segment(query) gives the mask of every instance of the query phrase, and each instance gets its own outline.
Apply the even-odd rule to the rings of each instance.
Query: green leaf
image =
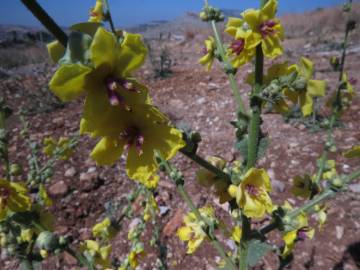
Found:
[[[272,250],[272,247],[268,244],[259,240],[255,239],[256,240],[252,240],[249,242],[248,253],[248,258],[247,258],[249,266],[252,267],[256,265],[262,258],[264,256],[270,251]]]
[[[65,64],[80,63],[85,64],[89,63],[90,53],[89,49],[92,41],[92,39],[90,35],[81,33],[79,32],[72,32],[69,36],[68,44],[66,50],[65,54],[62,59],[59,60],[59,64]]]
[[[237,150],[238,150],[245,161],[246,161],[248,152],[248,135],[245,135],[242,140],[238,141],[235,146]],[[260,139],[260,140],[257,151],[257,160],[263,157],[265,154],[270,141],[269,138],[265,137],[264,137]]]

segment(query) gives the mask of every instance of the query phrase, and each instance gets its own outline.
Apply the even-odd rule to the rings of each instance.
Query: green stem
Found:
[[[248,246],[249,246],[248,242],[250,238],[251,232],[251,222],[249,218],[242,214],[242,235],[240,243],[240,247],[239,268],[240,270],[247,269],[248,269]]]
[[[53,34],[58,41],[66,48],[67,44],[68,38],[66,34],[59,26],[47,13],[37,2],[36,0],[21,0],[21,1],[29,10],[42,24],[49,32]]]
[[[214,33],[216,44],[218,51],[224,64],[224,68],[229,80],[233,95],[237,104],[238,110],[240,112],[243,114],[246,114],[245,106],[240,93],[234,74],[227,72],[227,69],[231,69],[233,67],[232,66],[226,54],[225,48],[224,47],[218,30],[215,21],[211,21],[211,25]]]
[[[4,161],[5,165],[5,170],[7,182],[11,180],[10,167],[10,163],[8,151],[8,134],[6,128],[6,115],[5,111],[1,110],[1,107],[0,110],[0,130],[4,131],[3,132],[2,137],[0,143],[2,144],[2,148],[0,154],[0,161],[1,159]]]
[[[110,6],[109,5],[108,0],[104,0],[104,1],[106,8],[106,16],[108,21],[110,25],[110,27],[112,31],[115,35],[116,37],[117,35],[117,33],[113,22],[112,17],[110,10]]]
[[[313,208],[314,206],[331,197],[337,193],[338,191],[331,188],[328,188],[325,190],[320,194],[311,200],[309,201],[301,207],[294,210],[288,215],[291,219],[296,217],[303,212],[306,212]],[[360,170],[358,170],[349,175],[343,180],[343,184],[345,185],[356,179],[360,177]]]
[[[333,114],[335,114],[337,115],[339,111],[340,111],[342,106],[341,101],[341,86],[343,78],[344,70],[345,66],[346,54],[347,47],[348,37],[350,30],[348,26],[348,20],[347,19],[345,33],[343,43],[342,54],[340,64],[339,77],[338,82],[339,82],[336,94],[336,98],[333,110]],[[352,4],[352,0],[350,0],[349,2],[350,6]]]
[[[327,189],[306,203],[301,207],[296,209],[291,212],[290,211],[289,217],[292,219],[296,218],[297,216],[303,212],[306,212],[310,210],[316,205],[326,200],[327,200],[333,196],[339,191],[331,188],[327,188]],[[264,235],[278,228],[280,224],[273,222],[261,228],[259,231],[261,235]],[[343,181],[344,186],[357,179],[360,178],[360,169],[345,177]]]
[[[81,266],[88,267],[86,268],[90,270],[94,270],[96,269],[94,265],[86,260],[86,258],[80,254],[79,254],[73,250],[69,247],[68,246],[65,250],[72,256],[76,259]]]
[[[30,260],[23,260],[22,263],[23,268],[27,270],[32,270],[34,269],[32,264]]]
[[[182,149],[181,148],[180,152],[195,162],[199,165],[203,167],[213,173],[218,177],[225,180],[230,184],[231,184],[231,176],[214,166],[210,163],[195,153],[190,153]]]
[[[162,158],[159,152],[157,152],[157,156],[161,159],[160,165],[164,168],[166,172],[171,178],[176,185],[177,190],[182,199],[183,199],[190,209],[196,216],[197,220],[201,221],[208,226],[210,226],[209,221],[202,216],[200,212],[194,204],[191,198],[185,189],[183,184],[184,180],[182,175],[180,176],[176,169],[167,161]],[[226,263],[229,268],[227,269],[236,270],[236,268],[232,260],[227,256],[223,247],[215,235],[211,233],[207,233],[208,238],[210,239],[211,243]]]

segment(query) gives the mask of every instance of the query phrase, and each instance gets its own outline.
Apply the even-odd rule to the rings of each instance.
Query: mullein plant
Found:
[[[231,122],[236,131],[236,147],[243,158],[230,163],[220,157],[201,158],[196,152],[201,139],[199,133],[186,129],[182,130],[172,125],[168,117],[155,106],[151,99],[151,91],[133,75],[143,64],[147,56],[147,50],[140,35],[115,30],[107,0],[97,0],[95,7],[91,9],[89,21],[71,26],[69,35],[65,34],[45,11],[34,0],[21,0],[29,9],[58,40],[48,45],[50,57],[59,65],[49,84],[50,89],[63,101],[83,99],[83,112],[79,124],[80,133],[98,141],[90,156],[101,166],[112,166],[122,154],[126,156],[126,174],[143,189],[142,198],[146,198],[141,222],[129,232],[131,251],[121,263],[111,257],[111,241],[115,235],[120,221],[131,212],[131,205],[117,220],[105,219],[93,228],[93,238],[82,242],[79,253],[69,252],[78,259],[79,264],[90,269],[135,269],[146,254],[140,238],[146,222],[153,219],[158,208],[153,193],[157,187],[160,171],[167,173],[180,196],[191,210],[184,218],[184,226],[180,227],[177,234],[182,241],[187,242],[187,253],[193,253],[206,241],[210,242],[222,258],[219,264],[219,268],[245,270],[254,265],[269,252],[275,253],[282,262],[289,261],[297,242],[314,238],[316,229],[310,221],[314,216],[321,230],[327,218],[325,200],[345,189],[348,183],[360,177],[360,170],[347,175],[338,174],[334,160],[328,160],[328,153],[337,151],[333,136],[334,124],[344,109],[343,101],[354,94],[344,70],[348,33],[356,27],[352,22],[347,23],[342,59],[339,64],[340,76],[338,90],[330,103],[332,113],[329,121],[328,136],[317,165],[317,170],[312,175],[294,176],[292,194],[304,199],[303,205],[297,207],[286,201],[281,205],[275,205],[271,197],[271,180],[265,168],[258,167],[257,160],[264,154],[269,141],[261,130],[263,107],[271,104],[278,113],[286,113],[295,105],[300,107],[303,115],[308,117],[313,111],[314,98],[325,96],[326,82],[313,79],[314,66],[311,60],[303,57],[295,64],[284,62],[275,64],[264,73],[264,59],[274,60],[283,54],[284,27],[277,15],[278,0],[261,0],[260,9],[249,9],[240,14],[240,18],[229,18],[225,31],[233,40],[228,44],[223,44],[217,24],[225,19],[220,10],[212,7],[206,1],[199,17],[211,25],[215,36],[206,39],[203,55],[199,62],[210,70],[214,61],[218,60],[229,81],[236,105],[236,119]],[[198,182],[219,198],[220,203],[227,203],[233,224],[225,224],[217,219],[214,209],[208,206],[198,209],[184,187],[184,175],[169,161],[179,152],[201,166],[197,174]],[[244,64],[255,63],[254,71],[245,81],[252,86],[248,110],[244,105],[235,76]],[[8,202],[6,210],[11,212],[23,210],[14,208],[9,199],[12,193],[12,203],[20,199],[24,208],[28,207],[25,190],[5,182],[2,199]],[[267,234],[277,229],[283,237],[283,244],[277,246],[270,243]],[[63,145],[65,140],[47,140],[45,152],[52,153],[52,148]],[[235,244],[235,249],[227,250],[219,240],[220,232]],[[359,146],[351,147],[343,156],[354,158],[359,157]],[[51,251],[42,242],[40,246],[40,256],[44,257]],[[268,222],[264,227],[258,227],[254,221]],[[40,239],[54,239],[46,232]],[[25,231],[22,239],[29,239],[29,233]],[[109,22],[110,31],[105,28],[104,22]],[[347,6],[351,8],[351,0]]]

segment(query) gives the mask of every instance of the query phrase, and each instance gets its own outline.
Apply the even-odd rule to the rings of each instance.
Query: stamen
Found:
[[[206,47],[203,47],[201,51],[202,54],[205,55],[209,52],[208,51]]]
[[[274,35],[276,32],[274,28],[276,25],[277,24],[276,21],[272,20],[268,20],[260,24],[260,31],[263,38],[264,38],[269,35]]]
[[[259,188],[251,184],[247,184],[245,188],[248,193],[252,196],[257,196],[259,192]]]
[[[299,240],[306,240],[308,237],[306,233],[310,230],[309,229],[308,227],[304,227],[300,229],[299,229],[297,233],[297,236]]]
[[[240,55],[240,53],[244,50],[245,46],[245,40],[243,39],[238,39],[240,40],[236,40],[231,43],[230,47],[232,51],[232,53],[237,54],[235,55]]]
[[[135,146],[137,152],[140,157],[143,153],[142,147],[144,143],[144,137],[143,135],[137,127],[133,126],[124,130],[120,135],[121,138],[126,141],[126,144],[124,146],[124,151],[128,151],[129,150],[131,146]]]

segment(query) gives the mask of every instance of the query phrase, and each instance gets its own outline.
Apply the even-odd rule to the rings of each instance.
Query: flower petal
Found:
[[[121,155],[123,151],[124,146],[124,142],[121,140],[111,138],[107,137],[103,137],[98,143],[93,150],[91,154],[91,157],[96,161],[98,165],[111,165],[117,161]]]
[[[91,59],[93,63],[95,68],[97,68],[103,65],[109,66],[112,70],[114,68],[115,60],[116,45],[117,43],[114,35],[106,30],[102,27],[99,27],[96,32],[91,45],[90,49],[91,55]]]
[[[59,97],[63,101],[69,101],[81,95],[85,90],[85,80],[86,76],[93,70],[86,66],[79,64],[67,64],[61,66],[55,73],[52,78],[49,84],[50,89],[54,92],[55,95]]]
[[[308,81],[307,90],[308,94],[314,97],[321,97],[325,96],[326,82],[322,80],[310,80]]]
[[[57,41],[54,41],[48,44],[47,45],[47,49],[49,54],[51,58],[54,63],[58,63],[59,60],[64,56],[65,52],[65,48],[62,44]]]
[[[146,58],[148,51],[142,40],[141,35],[128,33],[124,32],[124,40],[120,47],[117,51],[116,58],[116,73],[122,75],[122,77],[126,77],[130,76],[132,72],[138,69],[144,62]]]

